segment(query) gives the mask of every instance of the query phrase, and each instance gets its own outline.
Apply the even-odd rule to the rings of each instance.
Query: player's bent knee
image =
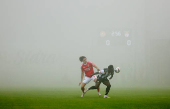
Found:
[[[81,87],[85,87],[86,84],[84,83],[82,83]]]
[[[81,89],[84,89],[84,87],[81,87]]]

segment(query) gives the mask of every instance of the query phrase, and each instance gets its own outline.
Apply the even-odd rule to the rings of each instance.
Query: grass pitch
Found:
[[[117,89],[111,88],[109,95],[112,98],[108,98],[110,99],[103,98],[103,96],[105,92],[105,88],[101,88],[101,92],[102,96],[100,98],[97,94],[97,90],[91,90],[87,92],[85,96],[81,99],[81,93],[80,88],[75,88],[77,89],[32,89],[26,90],[20,89],[16,90],[7,90],[1,89],[0,92],[0,109],[46,109],[44,108],[51,109],[110,109],[114,108],[121,109],[170,109],[170,89]]]

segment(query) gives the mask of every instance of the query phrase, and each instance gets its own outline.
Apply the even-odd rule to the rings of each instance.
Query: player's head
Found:
[[[108,68],[108,72],[110,73],[114,73],[114,66],[113,65],[109,65]]]
[[[81,56],[80,58],[79,56],[79,60],[85,64],[86,62],[87,64],[87,58],[85,56]]]

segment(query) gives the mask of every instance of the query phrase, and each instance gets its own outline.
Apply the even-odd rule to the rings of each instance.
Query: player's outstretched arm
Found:
[[[89,75],[92,76],[100,73],[98,72],[93,73],[95,74]]]
[[[113,75],[113,73],[110,78],[108,79],[112,79]]]
[[[112,79],[114,72],[110,75],[112,76],[108,79]]]
[[[100,70],[95,64],[94,66],[99,72]]]

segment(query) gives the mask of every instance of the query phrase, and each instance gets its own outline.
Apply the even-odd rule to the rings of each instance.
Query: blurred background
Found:
[[[55,88],[64,87],[74,87],[81,88],[77,85],[80,81],[81,72],[80,68],[82,63],[78,60],[80,56],[86,56],[88,61],[90,61],[97,65],[101,69],[106,68],[109,64],[113,64],[115,67],[119,66],[122,71],[118,74],[116,73],[111,81],[112,87],[129,88],[133,87],[137,88],[141,87],[170,88],[170,71],[169,67],[170,63],[170,19],[169,8],[170,0],[83,0],[85,1],[76,0],[0,0],[0,80],[0,87],[25,87],[51,87]],[[89,86],[94,85],[94,82],[90,82]]]

